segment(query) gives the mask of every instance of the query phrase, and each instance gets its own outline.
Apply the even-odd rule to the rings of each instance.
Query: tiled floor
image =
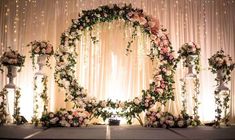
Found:
[[[223,140],[228,139],[235,139],[235,126],[221,128],[217,128],[202,126],[197,127],[193,128],[192,127],[188,128],[174,128],[170,129],[158,128],[147,128],[139,126],[113,126],[101,125],[84,127],[74,128],[47,128],[49,129],[38,128],[31,125],[22,125],[18,126],[14,125],[9,125],[7,126],[0,126],[0,139],[145,139],[143,140],[150,139],[165,139],[163,140],[178,139],[219,139]]]

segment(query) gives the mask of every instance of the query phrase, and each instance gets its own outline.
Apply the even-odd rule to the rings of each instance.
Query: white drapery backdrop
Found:
[[[1,0],[0,3],[0,55],[10,46],[23,54],[27,55],[25,66],[18,75],[15,82],[22,90],[22,95],[20,103],[22,115],[26,116],[27,120],[31,118],[33,111],[33,72],[31,62],[29,58],[29,48],[24,47],[29,42],[35,40],[49,40],[55,47],[59,46],[61,33],[65,31],[71,24],[71,19],[77,18],[78,13],[82,10],[96,8],[101,5],[116,3],[130,3],[135,7],[141,8],[149,15],[153,15],[160,19],[161,24],[168,29],[173,48],[177,51],[184,42],[195,41],[201,48],[201,66],[202,70],[200,74],[200,89],[201,93],[199,97],[200,104],[199,113],[202,120],[209,121],[214,118],[214,98],[213,93],[216,82],[214,81],[215,75],[211,74],[208,68],[208,58],[222,47],[227,54],[231,55],[234,61],[235,57],[235,14],[235,0],[142,0],[98,0],[42,0]],[[120,44],[107,44],[108,47],[103,46],[105,42],[111,43],[113,39],[123,41],[121,37],[114,38],[112,32],[103,33],[110,37],[106,40],[102,39],[103,44],[101,46],[107,48],[109,57],[100,59],[107,68],[107,61],[111,61],[109,71],[118,74],[114,77],[108,78],[116,82],[114,88],[120,87],[122,83],[115,81],[116,78],[123,78],[123,81],[133,81],[132,86],[136,81],[149,82],[151,75],[151,69],[148,74],[146,63],[138,68],[143,68],[144,79],[140,80],[133,74],[131,78],[123,75],[124,70],[131,73],[137,66],[126,64],[121,69],[122,62],[131,63],[131,56],[136,57],[134,52],[126,58],[125,54],[121,56],[116,54],[125,53],[125,46],[123,42],[116,41]],[[48,70],[49,80],[50,110],[53,111],[61,107],[66,107],[63,96],[60,92],[53,80],[53,73],[54,69]],[[176,101],[169,103],[166,109],[176,114],[179,112],[181,106],[180,99],[180,84],[179,79],[183,77],[184,72],[180,64],[177,70],[175,79],[176,83]],[[81,75],[83,68],[85,72],[87,67],[80,66],[81,82],[86,86],[91,86],[101,87],[98,80],[94,79],[84,80],[91,74],[85,75]],[[235,89],[235,77],[233,71],[230,85],[232,94],[231,113],[233,121],[235,117],[234,91]],[[3,88],[7,81],[6,72],[0,74],[1,78],[0,88]],[[97,59],[92,60],[87,58],[86,64],[91,65],[90,61],[95,64]],[[100,89],[90,88],[92,94],[96,95],[95,91]],[[95,66],[94,68],[89,70],[93,74],[97,73]],[[111,82],[103,85],[113,90],[110,86]],[[141,92],[135,91],[129,93],[138,95]],[[52,65],[55,65],[54,60],[51,60]],[[147,83],[142,83],[141,89]],[[80,60],[84,59],[81,54]],[[104,52],[100,52],[101,57]]]
[[[123,20],[119,20],[111,23],[101,23],[95,26],[95,28],[92,32],[97,38],[99,41],[95,44],[91,42],[90,35],[90,31],[85,32],[81,40],[78,45],[78,52],[79,57],[77,61],[79,63],[77,66],[77,77],[82,85],[87,89],[90,96],[94,96],[101,100],[105,99],[120,100],[124,101],[129,99],[130,100],[137,96],[141,96],[141,89],[147,89],[150,81],[153,77],[152,73],[153,67],[153,63],[150,59],[146,54],[150,47],[150,41],[148,37],[142,33],[141,34],[140,28],[138,28],[136,40],[132,43],[132,52],[127,54],[126,50],[128,41],[130,41],[133,30],[134,30],[131,25],[125,25]]]

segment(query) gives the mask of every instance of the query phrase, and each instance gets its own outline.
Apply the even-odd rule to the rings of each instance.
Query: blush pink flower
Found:
[[[141,16],[140,18],[139,16],[139,21],[140,25],[145,25],[147,23],[147,19],[146,21],[145,17]]]
[[[169,48],[167,47],[162,47],[161,50],[163,54],[168,53],[169,52]]]

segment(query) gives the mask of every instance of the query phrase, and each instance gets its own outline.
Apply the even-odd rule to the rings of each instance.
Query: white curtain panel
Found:
[[[15,83],[22,89],[22,94],[20,102],[21,110],[21,114],[30,119],[33,113],[33,71],[29,52],[30,48],[24,47],[30,42],[34,40],[48,40],[57,48],[60,43],[60,36],[71,24],[71,19],[78,18],[78,13],[84,10],[92,9],[102,5],[118,3],[131,3],[133,7],[142,8],[146,14],[158,17],[162,26],[168,29],[169,34],[172,45],[176,52],[182,44],[193,40],[201,49],[200,95],[199,100],[201,103],[199,107],[199,114],[202,121],[213,121],[215,114],[214,89],[216,88],[215,75],[208,70],[208,58],[221,48],[235,60],[235,0],[0,0],[0,56],[10,46],[27,56],[25,66],[15,79]],[[89,40],[84,36],[77,49],[79,54],[77,69],[77,75],[81,84],[88,89],[89,95],[102,99],[109,98],[125,100],[130,99],[141,94],[141,90],[146,88],[152,77],[152,65],[148,58],[144,54],[148,45],[148,40],[141,33],[137,38],[132,47],[133,52],[127,56],[125,54],[125,48],[128,40],[125,36],[126,28],[124,28],[122,23],[112,23],[109,25],[97,25],[96,31],[101,41],[96,45],[89,44]],[[68,104],[64,103],[64,99],[63,90],[59,89],[54,81],[54,67],[46,70],[49,77],[49,90],[48,92],[50,99],[49,111],[54,111],[62,107],[70,108]],[[181,109],[180,94],[181,85],[180,80],[186,72],[180,64],[176,70],[175,83],[175,102],[169,101],[165,109],[177,115]],[[231,89],[231,119],[235,121],[235,100],[234,96],[235,92],[235,73],[233,70],[231,81],[228,85]],[[0,89],[2,89],[7,82],[6,69],[0,76]],[[52,66],[55,66],[55,60],[51,59]]]

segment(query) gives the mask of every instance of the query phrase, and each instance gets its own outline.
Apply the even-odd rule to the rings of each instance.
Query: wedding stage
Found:
[[[35,127],[31,125],[23,125],[19,126],[0,126],[0,139],[138,139],[143,140],[150,139],[154,139],[171,140],[178,139],[180,140],[185,139],[189,140],[190,139],[204,140],[205,139],[209,140],[210,139],[222,140],[231,139],[235,139],[235,126],[227,127],[222,128],[218,129],[211,127],[205,126],[201,126],[193,128],[185,128],[181,129],[177,128],[164,129],[160,128],[144,128],[140,126],[128,126],[124,125],[119,126],[97,125],[80,128],[60,128],[62,127],[44,129]]]
[[[0,139],[235,139],[235,77],[234,73],[235,63],[235,21],[235,0],[126,0],[122,1],[116,0],[11,0],[0,0],[0,61]]]

